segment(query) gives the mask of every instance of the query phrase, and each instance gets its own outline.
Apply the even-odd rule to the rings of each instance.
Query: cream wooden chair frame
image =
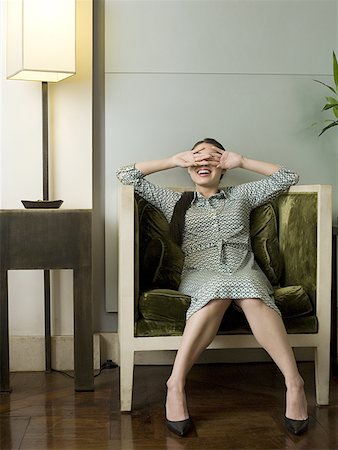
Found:
[[[134,337],[134,190],[133,186],[127,186],[121,185],[119,189],[119,252],[118,280],[119,284],[118,325],[120,368],[120,401],[121,411],[131,411],[132,401],[134,362],[135,352],[161,350],[177,350],[181,340],[181,336],[145,337]],[[292,347],[311,347],[315,349],[315,364],[316,400],[318,405],[329,405],[330,348],[331,298],[331,265],[332,243],[332,197],[330,185],[302,185],[289,188],[291,192],[316,192],[318,196],[317,251],[317,298],[316,313],[319,324],[318,334],[289,334],[289,341]],[[208,349],[258,348],[260,346],[252,335],[217,335]]]

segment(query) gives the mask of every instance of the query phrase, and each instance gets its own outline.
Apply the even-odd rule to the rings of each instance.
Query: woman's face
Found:
[[[205,153],[206,159],[200,162],[198,166],[190,167],[188,168],[188,172],[193,182],[198,186],[202,186],[208,188],[217,188],[222,174],[224,172],[221,168],[217,168],[218,163],[221,155],[214,150],[214,145],[206,143],[202,143],[193,149],[199,154],[204,155]]]

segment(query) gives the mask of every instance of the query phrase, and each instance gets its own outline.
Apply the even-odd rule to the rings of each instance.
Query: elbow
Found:
[[[298,183],[300,178],[300,175],[296,172],[294,172],[293,182],[292,184],[294,185]]]
[[[122,183],[123,183],[123,174],[121,173],[121,169],[118,169],[115,174],[117,179]]]

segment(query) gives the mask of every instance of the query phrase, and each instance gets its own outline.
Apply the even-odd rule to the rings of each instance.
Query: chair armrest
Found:
[[[127,185],[119,185],[118,206],[118,329],[121,340],[125,337],[134,336],[134,320],[129,319],[134,316],[134,187]]]

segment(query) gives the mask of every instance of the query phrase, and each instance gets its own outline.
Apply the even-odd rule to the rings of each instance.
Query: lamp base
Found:
[[[35,201],[25,200],[21,200],[21,201],[26,209],[59,209],[63,202],[63,200],[39,200]]]

